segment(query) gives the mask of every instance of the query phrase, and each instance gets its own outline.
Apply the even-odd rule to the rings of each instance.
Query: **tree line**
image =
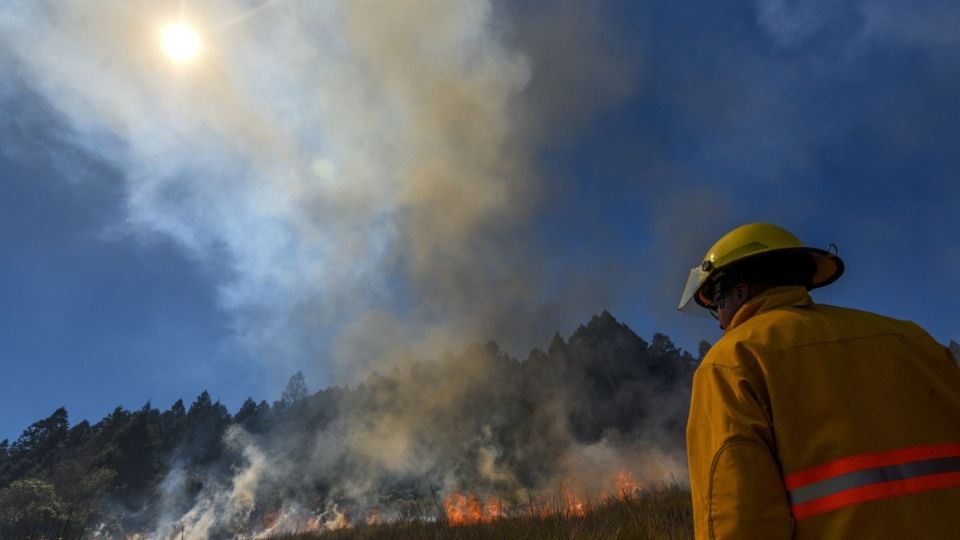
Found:
[[[77,538],[98,529],[110,533],[155,527],[161,513],[182,515],[192,508],[212,479],[228,479],[245,463],[242,453],[224,442],[229,429],[239,427],[279,462],[308,464],[316,460],[317,433],[330,433],[343,440],[348,428],[388,414],[416,414],[428,418],[429,429],[404,427],[436,455],[431,464],[437,476],[453,470],[464,479],[484,480],[463,456],[476,454],[478,447],[442,444],[471,438],[482,428],[487,430],[484,445],[497,447],[497,465],[510,472],[515,481],[531,487],[550,475],[564,446],[594,442],[612,433],[665,432],[668,443],[679,455],[683,449],[682,432],[691,373],[709,345],[702,342],[698,357],[680,349],[664,334],[657,334],[648,343],[604,311],[566,340],[556,335],[546,350],[534,349],[524,361],[509,357],[493,342],[475,345],[453,359],[423,361],[386,375],[375,374],[353,389],[335,386],[310,394],[302,372],[294,374],[280,399],[271,403],[248,399],[233,413],[203,390],[188,407],[181,399],[164,411],[148,402],[137,411],[118,407],[95,424],[84,420],[71,425],[67,409],[61,408],[26,428],[14,442],[0,441],[0,537],[17,536]],[[311,501],[329,498],[344,475],[374,468],[348,452],[327,451],[340,459],[326,471],[310,467],[309,479],[289,475],[257,486],[255,510],[246,520],[259,520],[292,498]],[[398,413],[412,398],[449,385],[451,380],[462,381],[463,394],[441,408],[417,403]],[[403,474],[380,472],[377,479],[382,497],[396,497],[410,489]],[[173,470],[180,474],[177,497],[170,497]],[[560,437],[555,429],[558,419],[564,426]]]

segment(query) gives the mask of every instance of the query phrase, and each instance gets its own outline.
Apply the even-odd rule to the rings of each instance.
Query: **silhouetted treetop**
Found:
[[[302,372],[294,373],[275,406],[248,397],[233,415],[204,389],[187,409],[180,398],[166,410],[155,409],[149,400],[135,412],[119,407],[93,425],[84,420],[71,427],[65,407],[29,426],[15,442],[0,441],[0,532],[29,529],[37,519],[109,523],[113,534],[139,530],[158,519],[158,512],[184,511],[213,488],[231,485],[231,477],[247,460],[239,441],[255,441],[270,463],[284,463],[273,476],[264,479],[249,496],[257,498],[255,520],[276,509],[280,497],[295,497],[304,509],[330,497],[332,487],[356,480],[357,472],[369,470],[378,446],[397,443],[413,456],[429,456],[415,479],[392,475],[392,467],[374,467],[382,496],[393,497],[400,492],[424,496],[422,477],[454,477],[483,489],[505,489],[505,477],[528,489],[549,487],[566,447],[593,444],[612,433],[625,441],[652,432],[667,451],[682,455],[682,428],[688,401],[689,380],[698,359],[678,348],[665,334],[655,334],[649,344],[605,310],[577,328],[566,340],[557,331],[545,350],[534,348],[524,360],[512,358],[493,340],[479,342],[458,353],[393,367],[387,375],[373,374],[355,388],[332,386],[310,395]],[[175,489],[182,509],[171,508],[163,497]],[[359,438],[371,446],[364,453],[346,447]],[[491,467],[507,472],[498,480],[489,474]],[[699,359],[709,345],[701,342]]]

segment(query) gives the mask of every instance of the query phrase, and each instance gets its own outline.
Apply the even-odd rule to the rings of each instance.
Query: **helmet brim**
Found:
[[[811,289],[822,287],[833,283],[841,277],[845,269],[842,259],[837,255],[828,251],[816,248],[805,248],[813,257],[817,266],[817,270],[812,281]]]
[[[793,247],[789,248],[774,248],[760,251],[734,261],[738,265],[755,258],[774,253],[781,253],[793,251],[801,251],[810,254],[814,261],[816,266],[810,289],[820,288],[835,282],[843,274],[845,267],[843,261],[836,254],[818,248],[804,247]],[[681,311],[691,313],[695,311],[694,303],[703,308],[708,308],[713,301],[705,294],[705,286],[712,277],[729,265],[706,272],[700,267],[691,268],[678,308]]]

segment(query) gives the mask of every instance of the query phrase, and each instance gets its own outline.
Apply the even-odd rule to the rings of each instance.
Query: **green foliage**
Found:
[[[170,454],[180,442],[185,431],[186,425],[186,411],[182,399],[178,399],[171,407],[171,409],[162,413],[160,419],[160,430],[163,442],[162,443],[163,450],[165,454]]]
[[[6,438],[2,441],[0,441],[0,482],[4,478],[8,476],[7,468],[8,468],[10,463],[9,448],[9,442]]]
[[[0,536],[13,536],[18,533],[28,533],[52,521],[58,521],[65,518],[65,506],[59,498],[53,485],[37,478],[28,478],[15,481],[0,491]]]
[[[225,430],[230,424],[232,419],[226,408],[219,401],[213,402],[208,392],[204,390],[197,398],[186,414],[183,437],[178,447],[178,452],[188,457],[191,462],[198,464],[206,464],[214,462],[221,454],[223,449],[222,441]]]
[[[613,431],[625,437],[648,432],[676,435],[664,443],[680,449],[690,375],[699,360],[675,346],[667,336],[657,333],[649,344],[604,311],[565,340],[557,333],[546,351],[534,350],[524,362],[508,356],[492,341],[471,347],[458,356],[416,363],[383,376],[375,373],[355,389],[332,387],[310,395],[301,372],[292,376],[280,400],[273,405],[247,399],[234,416],[203,390],[188,408],[179,399],[165,412],[146,404],[135,412],[118,407],[97,423],[82,421],[71,427],[64,407],[28,427],[16,441],[0,443],[0,537],[67,536],[66,531],[82,534],[94,523],[108,522],[116,532],[145,530],[163,512],[186,512],[208,486],[226,486],[245,461],[240,450],[224,441],[229,426],[238,425],[293,471],[311,469],[312,473],[275,478],[257,490],[254,522],[292,498],[310,505],[327,498],[334,487],[370,469],[372,463],[364,455],[339,448],[344,428],[368,427],[373,419],[402,425],[414,455],[431,455],[433,469],[425,473],[428,477],[455,470],[458,480],[491,493],[510,489],[476,469],[485,447],[497,447],[496,466],[511,472],[519,486],[535,488],[554,476],[566,446],[592,443]],[[341,536],[347,538],[480,538],[493,537],[526,538],[685,538],[684,534],[651,537],[642,526],[685,531],[684,510],[676,510],[679,521],[658,522],[668,504],[645,508],[673,491],[647,492],[646,498],[602,505],[584,519],[514,518],[482,526],[449,528],[426,522],[371,527],[344,534],[382,534],[386,536]],[[425,497],[422,477],[378,477],[385,503]],[[180,484],[175,508],[161,500],[162,484],[175,466]],[[325,437],[324,454],[317,454],[317,435]],[[328,469],[312,468],[318,457],[328,461]]]
[[[297,371],[290,379],[282,395],[280,402],[284,408],[288,408],[310,396],[305,383],[305,377],[301,371]]]
[[[157,483],[163,472],[162,438],[159,432],[161,428],[159,412],[148,405],[131,415],[129,421],[115,432],[110,444],[117,450],[112,461],[108,463],[109,469],[116,472],[113,491],[121,500],[132,501],[142,497]]]
[[[54,463],[67,438],[69,426],[67,412],[62,406],[54,412],[50,417],[36,422],[27,428],[9,450],[10,458],[11,475],[17,477],[33,474],[48,467]]]
[[[163,413],[147,404],[135,413],[119,407],[93,426],[85,420],[69,428],[67,412],[62,408],[56,410],[52,415],[29,426],[13,444],[5,440],[0,446],[0,537],[30,535],[42,529],[45,534],[61,534],[67,530],[81,530],[90,523],[103,518],[104,503],[108,497],[132,513],[140,512],[155,502],[158,486],[165,476],[176,451],[187,446],[203,449],[192,458],[211,461],[221,452],[223,432],[230,423],[230,416],[219,402],[214,403],[207,392],[202,392],[188,414],[180,400]]]
[[[50,474],[50,478],[68,513],[77,521],[86,521],[87,517],[95,514],[99,511],[110,486],[117,475],[113,470],[93,464],[90,460],[80,457],[73,459],[68,459],[59,464]]]

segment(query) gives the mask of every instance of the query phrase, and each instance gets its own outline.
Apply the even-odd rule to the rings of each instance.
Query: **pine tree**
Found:
[[[114,485],[114,493],[131,508],[136,508],[137,504],[158,481],[162,468],[163,457],[160,452],[162,444],[159,413],[148,404],[132,415],[129,422],[116,433],[112,442],[119,451],[113,469],[117,473]]]
[[[182,442],[184,435],[187,414],[182,399],[178,399],[171,407],[169,411],[164,411],[160,416],[160,430],[163,443],[162,445],[165,453],[169,454]]]
[[[298,371],[290,378],[281,398],[281,402],[284,408],[288,408],[305,399],[309,394],[302,371]]]
[[[230,416],[226,408],[218,401],[213,403],[208,392],[204,389],[187,412],[185,422],[185,433],[183,443],[178,447],[180,452],[190,461],[196,464],[203,464],[213,462],[222,452],[222,437],[231,420]]]
[[[60,407],[52,415],[29,426],[14,443],[9,450],[12,480],[35,471],[40,471],[52,464],[67,440],[69,423],[66,408]]]

